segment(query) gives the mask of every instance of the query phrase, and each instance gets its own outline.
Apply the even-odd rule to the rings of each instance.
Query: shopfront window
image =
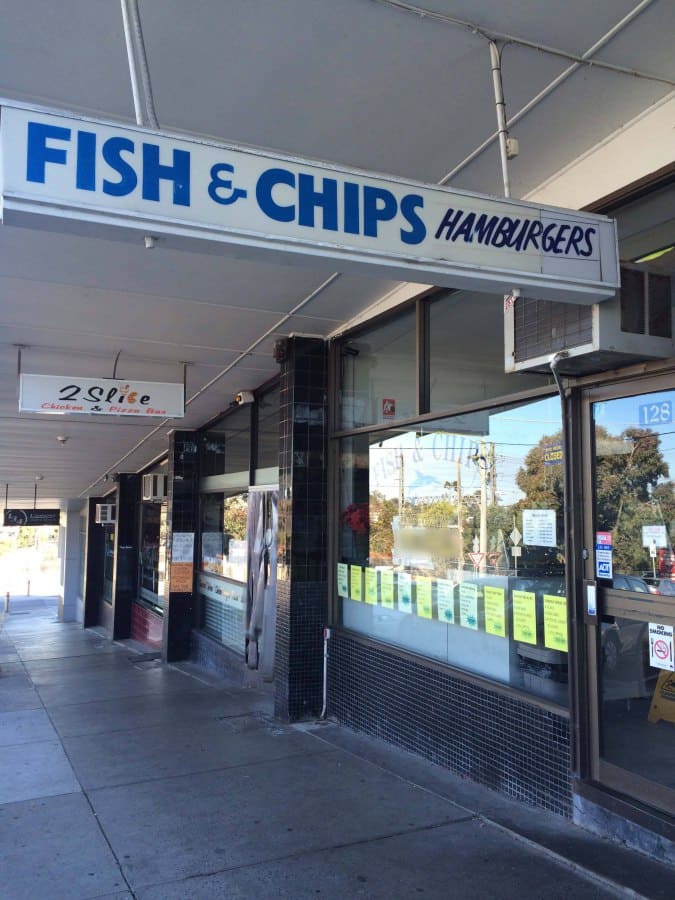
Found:
[[[201,498],[201,555],[198,582],[202,610],[201,627],[206,633],[238,653],[244,653],[245,639],[246,585],[247,577],[247,534],[248,492],[243,492],[228,496],[221,493],[203,494]]]
[[[166,524],[167,508],[166,503],[151,502],[141,504],[141,533],[139,559],[139,579],[138,596],[157,612],[163,611],[166,567]]]
[[[468,292],[449,292],[429,303],[429,377],[430,411],[448,410],[459,405],[483,401],[540,386],[545,383],[545,375],[530,373],[506,374],[504,370],[504,334],[503,297],[494,295]]]
[[[222,419],[217,426],[205,432],[201,437],[201,476],[213,476],[244,472],[248,473],[250,467],[251,427],[251,405],[246,405],[236,410]]]
[[[280,435],[279,428],[280,400],[280,391],[278,386],[258,398],[256,402],[257,424],[257,436],[254,484],[258,485],[265,484],[276,484],[278,480],[279,450]]]
[[[416,312],[412,310],[390,322],[365,331],[344,343],[341,348],[341,426],[344,430],[413,416],[417,414],[416,341]]]
[[[336,587],[341,606],[341,622],[348,629],[561,703],[567,702],[567,605],[564,586],[563,455],[559,400],[557,396],[424,423],[412,429],[395,429],[351,436],[341,441],[340,516]]]
[[[112,605],[113,599],[114,564],[115,556],[115,525],[106,525],[104,528],[104,570],[103,593],[103,598],[106,603]]]

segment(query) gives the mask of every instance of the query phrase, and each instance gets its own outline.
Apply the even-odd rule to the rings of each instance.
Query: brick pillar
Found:
[[[318,715],[322,705],[322,672],[323,656],[322,631],[327,619],[327,403],[327,345],[320,339],[296,337],[287,340],[281,361],[279,495],[276,656],[275,675],[275,712],[278,717],[288,721]]]
[[[131,622],[131,606],[133,598],[137,596],[138,578],[138,506],[140,499],[140,474],[120,474],[116,492],[115,556],[113,582],[113,641],[130,638]]]
[[[193,592],[198,506],[198,441],[194,431],[174,431],[170,437],[168,468],[167,514],[167,568],[165,584],[163,641],[163,658],[166,663],[181,660],[189,656],[195,606]],[[185,562],[172,561],[173,535],[193,536],[193,555],[191,567]]]

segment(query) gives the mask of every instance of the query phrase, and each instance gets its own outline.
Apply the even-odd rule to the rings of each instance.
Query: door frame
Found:
[[[579,646],[586,646],[579,656],[580,669],[585,669],[585,696],[579,696],[579,711],[582,718],[582,732],[586,737],[586,770],[591,779],[603,787],[623,794],[631,801],[645,804],[660,812],[672,813],[675,803],[675,791],[607,761],[601,756],[600,630],[603,610],[606,602],[613,606],[619,604],[630,610],[632,600],[644,605],[644,596],[625,590],[615,591],[598,583],[595,573],[594,468],[595,450],[592,408],[594,403],[666,390],[675,391],[675,371],[669,370],[659,374],[653,373],[639,375],[626,372],[621,380],[605,381],[582,387],[580,392],[581,436],[581,467],[577,471],[579,479],[576,484],[582,489],[581,518],[582,551],[584,588],[581,600],[583,611],[579,618],[579,625],[584,634]],[[597,616],[588,613],[586,588],[593,584],[597,591]],[[655,599],[649,603],[668,624],[675,624],[675,615],[670,610],[658,608],[665,605]]]

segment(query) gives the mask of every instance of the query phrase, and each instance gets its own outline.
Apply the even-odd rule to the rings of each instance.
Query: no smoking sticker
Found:
[[[671,671],[675,670],[674,657],[673,634],[673,626],[654,623],[649,623],[649,638],[650,666]]]

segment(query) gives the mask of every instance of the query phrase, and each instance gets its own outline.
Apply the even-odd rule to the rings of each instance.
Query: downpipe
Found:
[[[329,655],[328,648],[328,643],[331,637],[331,628],[324,628],[323,635],[324,640],[323,643],[323,704],[319,718],[325,721],[327,710],[327,681],[328,659]]]

